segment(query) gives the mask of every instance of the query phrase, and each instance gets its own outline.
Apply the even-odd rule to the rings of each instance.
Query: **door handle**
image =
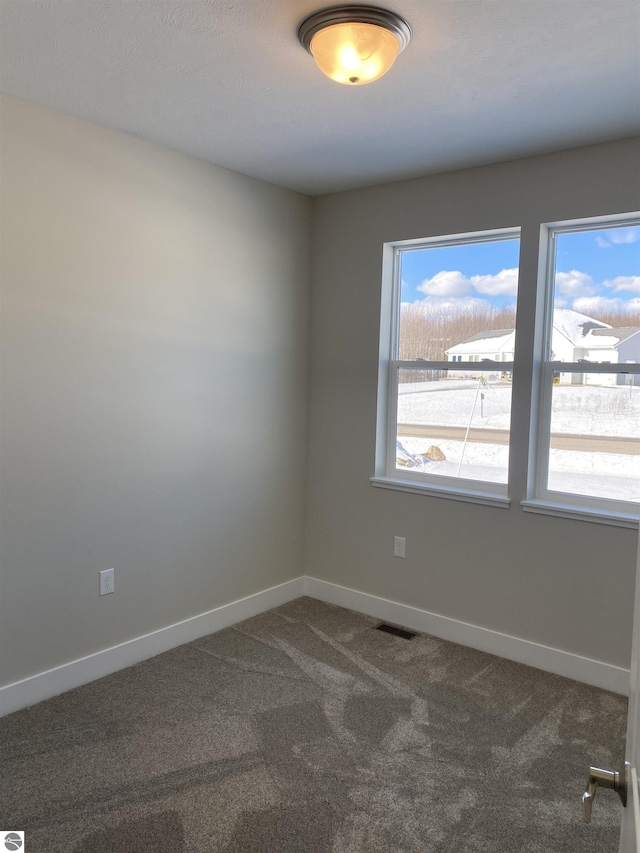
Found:
[[[625,808],[627,804],[628,778],[628,773],[629,763],[626,762],[621,772],[604,770],[596,767],[590,767],[589,776],[585,792],[582,796],[583,812],[583,820],[587,823],[591,822],[592,807],[597,791],[598,787],[612,789],[618,793]]]

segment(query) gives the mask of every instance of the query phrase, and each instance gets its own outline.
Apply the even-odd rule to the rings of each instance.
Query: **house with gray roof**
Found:
[[[553,361],[563,362],[628,363],[640,363],[640,326],[615,327],[570,309],[555,309],[551,345]],[[446,352],[448,361],[477,363],[489,361],[502,362],[513,362],[515,349],[515,329],[499,329],[479,333],[449,348]],[[561,380],[581,384],[592,381],[596,374],[560,374]],[[470,367],[468,373],[457,372],[452,375],[470,377],[478,375],[478,367]],[[600,374],[594,381],[603,384],[604,375]],[[626,382],[625,377],[621,376],[618,381]],[[633,378],[636,382],[640,381],[637,376]]]

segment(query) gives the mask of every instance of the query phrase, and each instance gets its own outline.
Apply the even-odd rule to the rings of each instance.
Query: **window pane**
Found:
[[[586,496],[640,502],[640,375],[622,374],[565,374],[555,375],[552,394],[551,432],[548,475],[548,489]]]
[[[424,359],[431,361],[480,361],[484,359],[513,361],[515,336],[515,317],[518,277],[519,238],[500,239],[488,237],[486,241],[439,246],[429,246],[401,251],[401,298],[398,343],[398,358],[402,360]]]
[[[396,469],[441,476],[506,484],[508,473],[509,437],[511,405],[511,373],[493,370],[487,371],[476,366],[460,371],[448,370],[445,377],[434,371],[398,370],[398,391]]]
[[[582,360],[599,363],[640,363],[640,226],[634,225],[575,232],[562,232],[556,235],[556,251],[554,285],[554,312],[549,356],[552,361],[575,362]]]

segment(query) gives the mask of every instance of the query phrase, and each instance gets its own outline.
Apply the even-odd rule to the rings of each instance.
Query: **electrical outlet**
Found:
[[[100,582],[100,596],[110,594],[114,592],[114,577],[115,571],[112,567],[111,569],[103,570],[99,572]]]
[[[396,536],[394,539],[394,557],[405,558],[405,552],[406,540],[404,537],[400,537]]]

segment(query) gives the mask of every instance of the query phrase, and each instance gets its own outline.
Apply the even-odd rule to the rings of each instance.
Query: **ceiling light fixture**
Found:
[[[348,85],[361,85],[378,79],[390,69],[399,53],[408,45],[411,35],[411,28],[406,21],[394,13],[375,7],[352,5],[330,7],[315,13],[303,21],[298,30],[298,36],[301,43],[314,58],[321,71],[335,81]]]

